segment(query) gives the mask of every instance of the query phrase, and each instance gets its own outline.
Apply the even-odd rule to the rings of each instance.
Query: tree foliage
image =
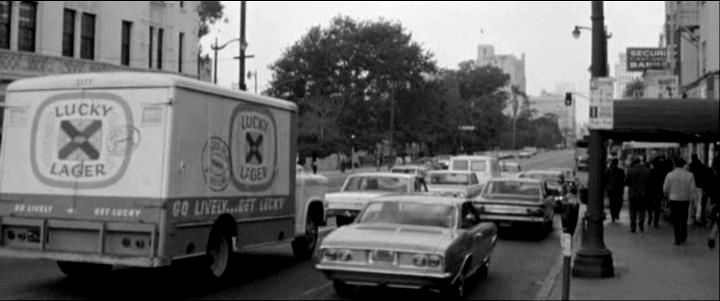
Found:
[[[623,97],[628,98],[637,98],[641,97],[644,93],[645,89],[645,84],[643,80],[639,79],[636,79],[631,82],[627,84],[623,92]]]
[[[214,24],[215,22],[223,17],[223,12],[224,6],[218,1],[200,1],[199,5],[195,8],[200,18],[199,21],[198,33],[198,37],[201,38],[209,33],[209,25]]]

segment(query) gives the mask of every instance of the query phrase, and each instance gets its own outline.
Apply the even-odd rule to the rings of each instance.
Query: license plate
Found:
[[[374,260],[380,262],[393,262],[394,258],[394,256],[393,252],[389,251],[385,251],[379,250],[380,251],[375,251],[375,253]]]

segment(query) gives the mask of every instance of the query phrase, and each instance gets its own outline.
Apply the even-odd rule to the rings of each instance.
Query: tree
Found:
[[[624,91],[623,92],[623,97],[628,98],[636,98],[634,99],[640,98],[643,96],[645,89],[645,84],[643,80],[640,79],[636,79],[631,82],[627,84]]]
[[[436,68],[432,55],[411,39],[411,35],[400,24],[383,20],[373,21],[359,21],[340,16],[333,19],[328,27],[315,26],[283,53],[282,57],[270,66],[274,73],[270,88],[264,93],[273,96],[300,103],[300,123],[308,124],[307,118],[315,118],[304,112],[317,110],[309,107],[331,100],[340,103],[335,106],[337,114],[336,137],[323,137],[323,139],[338,139],[337,143],[344,143],[352,133],[356,136],[356,144],[367,147],[389,137],[391,103],[395,103],[395,113],[414,107],[415,102],[424,100],[417,92],[424,89],[423,74],[433,74]],[[405,128],[395,127],[406,132],[399,136],[407,139],[412,136]],[[304,99],[315,99],[319,101],[302,103]],[[300,143],[301,150],[304,145]]]
[[[201,38],[209,33],[209,25],[214,24],[215,22],[223,17],[223,12],[224,6],[218,1],[200,1],[199,5],[195,8],[199,16],[198,37]]]

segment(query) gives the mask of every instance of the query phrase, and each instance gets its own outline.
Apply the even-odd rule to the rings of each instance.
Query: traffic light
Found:
[[[572,106],[572,93],[570,92],[566,92],[565,95],[565,105],[568,106]]]

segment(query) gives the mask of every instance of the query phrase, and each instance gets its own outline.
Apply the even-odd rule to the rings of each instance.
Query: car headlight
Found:
[[[413,259],[413,264],[418,267],[424,267],[426,266],[428,262],[428,258],[426,255],[422,254],[417,254],[419,255],[415,255]]]
[[[434,268],[441,267],[442,263],[442,257],[438,255],[432,255],[428,256],[428,266]]]
[[[323,251],[323,255],[322,257],[326,260],[330,261],[334,261],[338,259],[338,251],[334,249],[324,249]]]
[[[338,259],[341,261],[351,261],[352,259],[352,251],[350,250],[342,250],[338,252]]]

